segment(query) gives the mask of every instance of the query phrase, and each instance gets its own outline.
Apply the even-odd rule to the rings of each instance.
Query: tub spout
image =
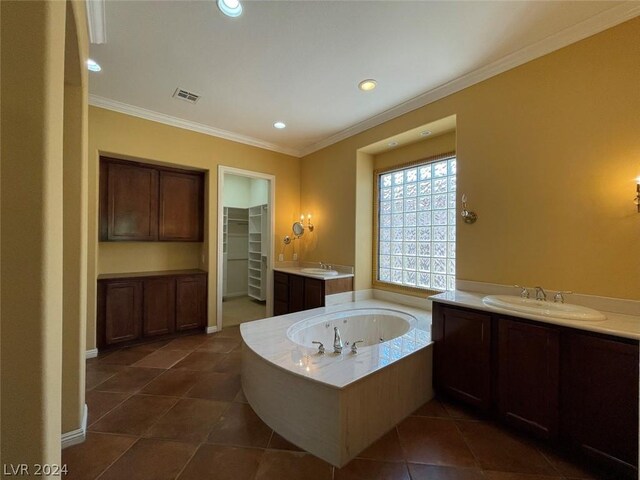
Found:
[[[334,353],[341,353],[343,348],[343,344],[338,327],[334,327],[334,341],[333,343]]]

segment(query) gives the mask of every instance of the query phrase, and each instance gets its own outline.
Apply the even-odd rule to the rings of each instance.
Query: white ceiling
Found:
[[[106,44],[91,44],[90,54],[104,69],[99,73],[90,73],[91,103],[294,154],[304,154],[416,107],[615,24],[638,13],[638,2],[584,1],[444,2],[406,1],[244,1],[244,14],[235,20],[221,15],[214,1],[109,1],[105,1]],[[171,97],[177,86],[202,95],[195,105]],[[357,90],[358,81],[372,77],[379,83],[376,90],[366,93]],[[278,120],[286,122],[288,128],[278,131],[271,125]]]

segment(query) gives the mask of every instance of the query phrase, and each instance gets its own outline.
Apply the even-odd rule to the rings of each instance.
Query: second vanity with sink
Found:
[[[453,290],[433,296],[432,337],[434,344],[434,386],[437,393],[468,404],[489,415],[540,438],[577,450],[616,472],[616,478],[637,478],[638,454],[639,339],[640,327],[637,316],[603,313],[582,306],[536,300],[506,295],[485,295]]]
[[[314,263],[316,264],[290,265],[274,266],[274,316],[281,315],[325,306],[325,299],[327,295],[353,291],[353,267],[334,266]]]

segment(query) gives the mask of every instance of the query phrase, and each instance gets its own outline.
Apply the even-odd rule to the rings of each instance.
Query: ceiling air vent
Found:
[[[182,89],[178,87],[175,91],[173,95],[174,98],[178,98],[186,101],[192,103],[196,103],[200,97],[198,94]]]

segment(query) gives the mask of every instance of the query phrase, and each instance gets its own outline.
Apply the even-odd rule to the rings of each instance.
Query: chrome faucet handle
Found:
[[[334,327],[334,340],[333,344],[334,352],[339,354],[341,353],[343,348],[343,344],[338,327]]]
[[[321,261],[318,263],[320,263],[320,267],[321,269],[325,269],[326,268],[325,264]]]
[[[538,286],[534,287],[536,291],[536,300],[542,301],[546,301],[547,299],[547,295],[543,288],[541,286]]]
[[[354,341],[351,346],[351,353],[356,354],[357,352],[357,345],[358,343],[362,343],[365,341],[363,340],[357,340],[359,341]]]
[[[517,285],[513,285],[514,287],[522,289],[521,290],[520,297],[523,298],[527,299],[531,296],[530,295],[528,288],[523,286]]]
[[[323,342],[316,341],[312,341],[312,344],[318,344],[318,354],[324,354],[325,352],[325,348],[322,343]]]
[[[554,296],[554,302],[557,303],[564,303],[564,295],[567,294],[571,294],[574,292],[570,291],[558,291]]]

